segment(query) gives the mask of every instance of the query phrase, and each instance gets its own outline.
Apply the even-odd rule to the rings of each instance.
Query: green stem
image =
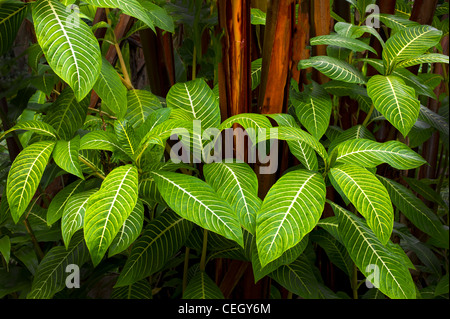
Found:
[[[372,104],[366,117],[363,123],[362,122],[362,126],[366,127],[368,124],[371,116],[375,108],[374,109],[374,104]]]
[[[197,51],[196,46],[194,46],[193,52],[193,56],[192,73],[192,80],[195,80],[196,78],[196,71],[197,63],[196,59]]]
[[[104,180],[106,177],[98,171],[99,170],[83,158],[80,156],[78,156],[78,159],[90,168],[92,169],[94,174]]]
[[[187,286],[187,277],[189,265],[189,261],[190,249],[189,247],[186,247],[185,251],[185,255],[183,273],[182,290],[183,294]]]
[[[42,251],[36,238],[29,222],[27,218],[25,218],[24,221],[25,227],[31,238],[32,243],[39,260],[39,263],[44,258],[44,254]]]
[[[205,271],[206,264],[207,246],[207,240],[208,232],[205,228],[203,234],[203,242],[202,253],[200,263],[200,269],[201,271]]]
[[[356,266],[356,264],[353,264],[353,269],[352,280],[351,285],[353,293],[353,299],[358,299],[358,284],[357,275],[358,269]]]

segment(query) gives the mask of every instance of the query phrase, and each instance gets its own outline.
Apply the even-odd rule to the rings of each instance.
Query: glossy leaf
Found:
[[[0,136],[0,140],[1,140],[8,134],[14,131],[21,130],[31,131],[41,135],[48,136],[52,137],[56,139],[57,137],[57,133],[53,127],[48,124],[41,121],[35,120],[30,120],[26,121],[21,121],[15,125],[15,126],[1,134]]]
[[[28,6],[27,4],[22,2],[16,1],[3,1],[0,4],[0,56],[2,56],[10,49],[13,44],[15,39],[23,20],[27,14]]]
[[[57,165],[65,171],[83,179],[84,177],[79,161],[78,154],[79,152],[80,138],[77,134],[72,140],[68,141],[61,140],[57,141],[53,153],[53,157]]]

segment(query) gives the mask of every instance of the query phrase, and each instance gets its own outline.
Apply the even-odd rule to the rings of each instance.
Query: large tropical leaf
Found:
[[[175,110],[180,108],[195,119],[201,121],[201,125],[203,129],[213,127],[217,128],[220,123],[220,111],[218,101],[216,100],[213,92],[204,80],[199,78],[195,80],[183,83],[178,83],[172,86],[168,93],[166,98],[167,106]]]
[[[426,163],[426,162],[420,155],[413,151],[407,146],[405,144],[398,141],[390,141],[383,143],[381,143],[367,139],[356,139],[346,141],[338,145],[335,149],[337,163],[347,163],[369,168],[378,166],[379,164],[386,163],[395,168],[400,170],[404,170],[416,168]]]
[[[138,150],[138,143],[139,143],[134,130],[131,124],[126,120],[116,120],[114,123],[114,130],[119,144],[128,155],[132,158],[134,158]]]
[[[262,58],[261,58],[251,62],[251,78],[252,90],[256,89],[259,85],[261,80],[262,64]]]
[[[351,83],[356,83],[365,84],[366,80],[363,74],[353,66],[346,62],[336,58],[325,56],[316,56],[306,60],[301,60],[299,63],[299,69],[303,69],[312,67],[316,69],[331,79]]]
[[[37,189],[52,152],[55,145],[55,141],[42,141],[33,144],[25,148],[15,159],[8,174],[6,189],[8,202],[13,220],[17,223],[33,197]]]
[[[55,294],[66,287],[66,281],[68,277],[67,266],[74,265],[80,268],[88,260],[89,256],[83,236],[83,232],[78,232],[74,236],[70,245],[66,248],[63,246],[54,247],[48,251],[38,267],[35,274],[31,289],[27,296],[28,299],[51,299]]]
[[[124,116],[127,109],[127,90],[120,78],[120,77],[115,69],[104,56],[102,60],[101,70],[98,78],[93,87],[94,90],[102,100],[102,104],[112,111],[120,120]]]
[[[132,284],[155,273],[179,250],[186,240],[192,228],[193,224],[172,211],[169,210],[151,221],[146,227],[141,235],[134,243],[129,256],[115,286],[120,287]]]
[[[204,228],[217,233],[227,238],[235,241],[243,247],[243,235],[239,221],[228,202],[221,198],[210,185],[195,177],[183,174],[159,171],[151,173],[155,179],[158,189],[168,206],[181,216],[191,221]]]
[[[375,141],[376,140],[372,132],[365,127],[361,125],[356,125],[344,131],[339,133],[331,142],[328,149],[330,154],[330,156],[332,152],[336,146],[344,142],[349,140],[360,139],[367,139]]]
[[[93,131],[88,133],[81,138],[80,143],[80,150],[102,150],[113,151],[120,150],[126,154],[126,150],[119,144],[116,137],[113,133],[99,130],[100,131]]]
[[[393,250],[391,245],[386,245],[382,244],[365,222],[351,213],[336,204],[329,202],[339,219],[339,235],[351,257],[361,272],[381,291],[389,297],[393,299],[411,299],[415,298],[416,294],[415,286],[408,268],[402,256],[397,250]]]
[[[67,249],[71,241],[72,237],[78,230],[82,229],[84,222],[84,216],[89,198],[93,194],[99,189],[94,188],[90,190],[76,193],[71,196],[67,199],[67,202],[63,205],[64,209],[62,214],[61,223],[61,231],[64,243]]]
[[[1,134],[0,136],[0,140],[1,140],[8,134],[14,131],[21,130],[31,131],[41,135],[48,136],[55,138],[57,138],[57,133],[53,127],[46,123],[41,121],[35,120],[28,120],[26,121],[21,121],[15,125],[15,126]]]
[[[48,207],[47,212],[46,221],[47,219],[47,225],[51,225],[57,221],[62,217],[65,207],[70,198],[74,195],[84,190],[85,185],[81,179],[79,179],[74,182],[67,185],[54,196]]]
[[[70,141],[59,140],[57,141],[54,149],[53,156],[56,164],[61,168],[67,172],[84,179],[84,178],[78,156],[79,150],[80,141],[80,137],[78,135]]]
[[[305,87],[304,91],[297,94],[291,94],[290,99],[296,111],[296,114],[301,123],[308,131],[312,136],[319,140],[327,130],[330,120],[332,108],[332,102],[328,93],[316,82],[312,82],[312,84]]]
[[[387,243],[392,233],[394,214],[392,204],[388,193],[383,185],[379,182],[375,176],[366,169],[352,164],[338,164],[330,169],[329,177],[335,187],[343,192],[348,199],[366,219],[369,226],[384,245]]]
[[[256,213],[260,207],[261,201],[258,197],[258,180],[256,175],[249,165],[245,163],[234,163],[218,162],[205,165],[203,171],[206,182],[210,184],[216,192],[230,204],[242,226],[251,233],[255,235],[256,225]]]
[[[317,36],[310,39],[310,45],[328,45],[345,48],[355,51],[360,52],[368,50],[376,54],[376,52],[371,46],[360,40],[349,37],[338,35],[340,34],[332,34],[328,35]]]
[[[397,64],[408,59],[414,58],[426,52],[430,48],[438,44],[442,36],[442,32],[432,27],[425,25],[419,25],[421,26],[408,27],[401,31],[396,33],[387,40],[385,48],[383,51],[383,57],[386,74],[389,75]]]
[[[183,295],[183,299],[224,299],[223,294],[219,288],[211,278],[203,271],[198,271],[190,280]]]
[[[420,104],[419,99],[416,99],[414,89],[406,85],[402,79],[395,76],[390,76],[374,75],[369,81],[367,85],[367,93],[372,100],[375,107],[385,118],[406,137],[419,116]]]
[[[258,252],[262,267],[279,257],[287,250],[293,247],[301,241],[303,237],[311,231],[316,225],[322,213],[325,202],[325,198],[326,192],[324,180],[319,174],[303,170],[298,170],[287,173],[283,176],[271,187],[264,200],[260,209],[257,213],[256,222],[256,241]]]
[[[4,55],[10,48],[13,44],[16,37],[18,31],[27,13],[28,5],[25,3],[17,1],[13,1],[2,1],[0,4],[0,56]]]
[[[56,131],[59,138],[67,141],[72,139],[76,131],[81,128],[85,121],[89,103],[89,99],[87,98],[81,101],[77,101],[71,88],[67,87],[61,93],[56,100],[50,107],[43,121],[51,125]]]
[[[81,101],[90,91],[97,80],[101,67],[101,55],[99,45],[97,40],[89,27],[78,15],[67,10],[65,5],[55,0],[38,0],[33,5],[32,13],[37,40],[42,49],[49,64],[53,71],[72,88],[78,101]]]
[[[404,61],[397,64],[396,68],[405,68],[416,65],[420,64],[435,63],[444,63],[449,64],[449,56],[441,54],[433,53],[429,53],[431,54],[425,54],[417,56],[416,57],[405,60]]]
[[[447,243],[448,241],[448,233],[445,234],[443,226],[436,214],[429,208],[409,189],[399,183],[381,176],[377,175],[378,178],[386,188],[394,205],[419,229],[433,237],[442,237],[447,235]]]
[[[134,208],[136,204],[138,196],[138,173],[136,167],[128,165],[118,167],[111,171],[103,182],[101,188],[94,194],[90,196],[85,214],[84,223],[84,232],[87,245],[94,265],[99,263],[110,245],[128,217]]]
[[[143,22],[156,33],[154,24],[152,19],[150,15],[148,15],[147,10],[142,6],[138,0],[129,0],[125,1],[117,0],[86,0],[86,2],[98,7],[109,8],[118,8],[122,10],[126,14],[130,16],[134,17]]]
[[[282,286],[305,299],[318,299],[319,284],[314,274],[313,267],[305,254],[301,254],[297,260],[287,265],[283,265],[268,275]]]

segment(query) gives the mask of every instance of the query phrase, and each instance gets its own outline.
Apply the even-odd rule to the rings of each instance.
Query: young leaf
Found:
[[[69,197],[67,198],[62,215],[61,222],[61,231],[64,243],[66,248],[68,248],[72,237],[78,230],[82,229],[84,222],[84,217],[88,201],[90,196],[95,193],[98,189],[95,188],[90,190],[81,192],[74,193]]]
[[[37,40],[42,49],[49,64],[53,71],[73,89],[76,98],[79,102],[89,93],[97,80],[101,67],[101,55],[98,42],[88,25],[76,14],[66,10],[66,6],[59,2],[54,0],[38,0],[33,4],[32,13]]]
[[[123,224],[119,232],[114,239],[109,248],[108,257],[110,257],[122,252],[130,246],[137,238],[140,234],[143,226],[144,216],[144,206],[141,200],[138,200],[134,208],[128,217]]]
[[[198,271],[190,280],[183,295],[183,299],[224,299],[223,294],[219,288],[211,278],[203,271]]]
[[[345,195],[356,208],[366,219],[369,226],[383,244],[387,243],[391,235],[393,227],[394,213],[391,201],[388,193],[383,185],[367,169],[351,164],[339,164],[330,169],[329,177],[332,183],[342,190]]]
[[[203,170],[205,181],[211,185],[216,192],[230,204],[243,227],[253,234],[255,234],[256,222],[256,213],[260,207],[261,201],[258,197],[258,180],[256,175],[249,165],[245,163],[230,163],[218,162],[204,165]]]
[[[301,93],[291,95],[291,102],[296,110],[296,114],[302,125],[307,129],[310,134],[318,140],[323,136],[328,127],[330,120],[332,108],[332,102],[328,93],[316,82],[312,82],[312,86],[307,85]]]
[[[55,141],[41,141],[28,146],[22,151],[21,151],[12,164],[8,174],[6,189],[8,202],[12,217],[15,223],[17,223],[33,197],[37,189],[52,152],[55,145]]]
[[[150,221],[141,235],[134,243],[129,256],[115,286],[120,287],[132,284],[155,273],[179,250],[186,240],[191,231],[193,224],[170,210]]]
[[[65,206],[71,197],[72,196],[82,191],[83,191],[85,185],[81,179],[80,179],[68,185],[58,192],[51,201],[47,211],[47,217],[46,215],[47,225],[50,226],[61,218],[65,208]]]
[[[96,82],[93,87],[94,90],[102,100],[102,104],[103,104],[109,109],[120,119],[122,119],[127,109],[127,90],[120,78],[120,77],[115,69],[104,56],[102,60],[101,70],[98,78]]]
[[[21,121],[15,125],[15,126],[1,134],[0,136],[0,140],[2,140],[5,136],[11,132],[18,130],[25,130],[34,132],[41,135],[48,136],[52,137],[56,139],[57,137],[57,133],[53,127],[48,124],[41,121],[35,120],[29,120],[27,121]]]
[[[367,85],[367,91],[369,96],[372,100],[375,107],[385,118],[405,136],[407,136],[418,117],[420,108],[420,101],[416,99],[414,89],[406,85],[403,80],[395,76],[390,76],[374,75],[369,81]]]
[[[326,56],[316,56],[306,60],[301,60],[298,65],[299,69],[303,69],[312,67],[316,69],[331,79],[351,83],[356,83],[365,84],[366,80],[363,74],[353,66],[346,62],[338,59]]]
[[[395,168],[401,170],[406,170],[416,168],[427,163],[421,156],[399,141],[390,141],[382,143],[366,139],[355,139],[346,141],[338,145],[335,149],[337,154],[336,161],[338,163],[348,163],[368,168],[377,166],[383,163],[386,163]]]
[[[342,36],[338,34],[332,34],[328,35],[317,36],[310,39],[310,45],[330,45],[349,49],[353,51],[361,52],[367,50],[377,54],[375,50],[369,45],[360,40],[348,37]]]
[[[281,256],[287,250],[299,243],[305,235],[309,233],[316,225],[322,213],[325,202],[325,198],[326,192],[324,180],[319,174],[303,170],[296,170],[285,174],[270,188],[256,217],[256,241],[258,252],[262,267]]]
[[[204,228],[217,233],[229,239],[236,241],[239,245],[243,246],[243,236],[240,224],[236,215],[229,204],[225,200],[221,199],[211,186],[199,179],[195,177],[178,173],[158,171],[151,173],[163,198],[170,208],[178,214]]]
[[[192,115],[194,119],[201,120],[201,124],[204,129],[211,127],[217,128],[220,123],[220,111],[218,102],[215,97],[213,92],[204,80],[199,78],[195,80],[183,83],[178,83],[172,86],[166,97],[167,107],[174,109],[181,109]]]
[[[80,138],[78,135],[70,141],[58,140],[56,143],[53,153],[53,158],[58,166],[67,172],[84,179],[78,156],[80,142]]]
[[[100,131],[93,131],[88,133],[81,138],[80,143],[80,150],[102,150],[113,151],[120,150],[126,154],[125,149],[121,147],[116,137],[113,133],[99,130]]]
[[[449,64],[449,57],[445,55],[441,54],[433,53],[429,53],[431,54],[425,54],[417,56],[413,58],[408,59],[401,62],[396,65],[396,68],[405,68],[416,65],[420,64],[433,63],[444,63]]]
[[[438,44],[442,36],[442,32],[432,27],[425,25],[419,25],[421,26],[409,27],[396,33],[387,40],[386,43],[385,50],[383,50],[383,58],[386,71],[388,76],[398,63],[408,59],[414,58],[426,52],[430,48]]]
[[[126,121],[127,120],[132,124],[133,128],[137,128],[141,126],[146,121],[147,117],[157,110],[161,109],[161,103],[159,99],[154,95],[150,92],[145,90],[130,90],[127,94],[127,100],[128,105],[125,117]]]
[[[118,143],[121,145],[126,154],[128,154],[132,159],[136,155],[138,148],[138,141],[133,128],[130,123],[126,120],[116,120],[114,123],[114,128]]]
[[[84,223],[84,232],[87,245],[93,262],[95,267],[99,263],[125,221],[133,210],[138,198],[138,175],[136,167],[128,165],[118,167],[111,171],[103,182],[100,190],[90,196],[85,214]]]
[[[51,299],[58,292],[66,287],[66,280],[68,275],[67,266],[74,265],[80,267],[88,260],[89,256],[83,236],[83,232],[78,232],[73,238],[71,243],[67,249],[63,246],[59,246],[51,248],[39,265],[36,271],[30,291],[27,296],[28,299]]]
[[[348,211],[328,200],[339,220],[339,234],[349,254],[361,272],[382,292],[392,299],[414,299],[416,295],[415,286],[408,268],[405,264],[402,256],[391,249],[391,245],[385,246],[364,222]]]
[[[262,58],[261,58],[251,62],[251,76],[252,90],[255,90],[259,85],[261,80],[262,62]]]

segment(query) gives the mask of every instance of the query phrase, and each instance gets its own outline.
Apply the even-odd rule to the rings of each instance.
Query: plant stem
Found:
[[[106,177],[98,171],[98,169],[83,158],[80,156],[78,156],[78,159],[90,168],[92,169],[94,174],[104,180]]]
[[[189,247],[186,247],[185,251],[185,255],[183,273],[182,290],[183,294],[185,290],[187,285],[187,277],[189,265],[189,261],[190,249]]]
[[[201,271],[205,271],[206,264],[207,246],[207,240],[208,230],[204,229],[203,236],[203,240],[202,253],[200,263],[200,269]]]
[[[368,124],[371,116],[374,110],[374,104],[372,104],[366,117],[363,123],[362,122],[362,126],[366,127]]]
[[[358,269],[356,266],[356,264],[353,264],[353,271],[352,280],[351,284],[353,293],[353,299],[358,299],[358,284],[357,275]]]
[[[117,120],[117,117],[115,117],[105,112],[92,107],[88,107],[89,110],[94,112],[99,113],[100,116],[105,115],[111,119],[116,120]]]
[[[196,60],[198,59],[196,59],[197,51],[196,46],[194,46],[193,53],[193,57],[192,74],[192,80],[195,80],[196,78],[196,69],[197,65],[195,64],[197,64]]]
[[[24,222],[26,229],[30,236],[33,244],[33,246],[40,262],[44,258],[44,254],[42,251],[36,238],[29,222],[27,218],[25,218]]]

